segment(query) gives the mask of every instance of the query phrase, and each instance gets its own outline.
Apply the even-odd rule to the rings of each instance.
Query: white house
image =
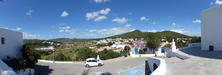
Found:
[[[48,46],[50,47],[47,47],[35,48],[37,50],[54,50],[54,47],[52,46]]]
[[[20,49],[22,48],[23,42],[23,34],[20,32],[10,30],[6,29],[0,28],[0,59],[6,58],[7,56],[12,57],[19,57],[20,55]]]
[[[212,8],[206,9],[208,10],[203,11],[201,15],[202,15],[201,22],[202,22],[201,29],[201,49],[204,50],[209,50],[210,46],[212,46],[210,47],[214,49],[212,50],[219,51],[219,50],[222,51],[222,5],[218,5],[220,6],[216,6]]]

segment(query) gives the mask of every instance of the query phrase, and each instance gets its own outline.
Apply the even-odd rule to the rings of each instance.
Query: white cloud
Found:
[[[18,27],[14,30],[19,31],[23,29],[19,27]]]
[[[65,33],[65,35],[63,36],[71,37],[75,35],[77,35],[79,34],[75,32],[76,30],[75,29],[70,27],[71,26],[65,26],[63,27],[59,27],[59,30],[57,30],[61,33]]]
[[[111,21],[116,22],[118,22],[116,23],[122,24],[126,23],[128,20],[124,17],[122,18],[116,18]]]
[[[108,18],[105,16],[99,16],[93,20],[96,22],[96,21],[100,21],[106,19]]]
[[[36,34],[31,34],[23,32],[23,38],[26,39],[36,39],[41,36]]]
[[[96,18],[98,20],[99,17],[100,19],[103,18],[102,20],[106,19],[107,18],[106,15],[110,13],[109,12],[112,10],[109,8],[105,8],[107,9],[104,9],[97,11],[86,13],[86,20],[89,20],[94,19],[94,22]],[[105,19],[105,17],[106,17],[106,18]]]
[[[31,16],[33,12],[33,10],[28,10],[26,13],[27,16]]]
[[[59,32],[71,32],[72,31],[70,26],[67,26],[63,27],[59,27]]]
[[[142,21],[146,21],[150,19],[144,16],[143,15],[140,19]]]
[[[201,23],[201,20],[197,19],[192,21],[194,23]]]
[[[100,14],[106,15],[112,10],[109,8],[104,9],[106,10],[102,9],[104,10],[100,10]]]
[[[156,32],[158,31],[154,29],[152,30],[148,30],[148,32]]]
[[[65,11],[63,11],[61,15],[61,17],[65,17],[69,15],[69,13]]]
[[[109,0],[92,0],[96,3],[104,3],[109,2]]]
[[[170,25],[174,27],[178,25],[174,22]]]
[[[189,31],[187,31],[183,29],[172,29],[169,31],[171,31],[183,34],[187,33]]]
[[[131,25],[129,24],[127,24],[123,27],[116,27],[107,29],[103,29],[97,30],[95,29],[89,30],[89,32],[94,33],[98,35],[115,35],[120,34],[131,31],[132,29],[131,30]]]
[[[218,0],[216,0],[215,3],[215,4],[220,5],[222,5],[222,1]]]

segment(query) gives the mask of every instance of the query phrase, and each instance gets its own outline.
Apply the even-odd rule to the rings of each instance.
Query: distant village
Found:
[[[93,44],[94,45],[88,46],[88,48],[93,49],[94,49],[98,52],[102,51],[106,49],[108,50],[112,50],[116,52],[119,52],[124,50],[125,46],[127,46],[131,48],[132,49],[136,47],[140,49],[144,49],[146,46],[146,45],[148,42],[142,38],[138,38],[134,39],[132,38],[128,39],[118,38],[113,39],[110,38],[104,39],[89,41],[88,44],[89,42]],[[56,43],[52,41],[44,41],[41,43],[47,43],[51,45],[46,47],[34,48],[37,50],[53,50],[57,47],[60,47],[61,50],[61,47],[59,46],[63,46],[63,48],[67,49],[75,47],[76,45],[72,43]],[[193,39],[191,38],[176,38],[175,41],[178,42],[176,41],[181,41],[182,43],[186,43],[191,40]],[[164,45],[171,44],[171,39],[169,43],[169,40],[168,42],[166,38],[162,38],[161,41],[161,45]],[[138,47],[134,45],[139,45],[139,47]],[[149,49],[148,47],[148,49],[146,48],[148,51]]]

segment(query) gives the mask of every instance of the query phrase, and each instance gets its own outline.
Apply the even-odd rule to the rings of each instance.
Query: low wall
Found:
[[[58,61],[46,60],[38,60],[38,62],[53,63],[57,63],[64,64],[82,64],[84,62],[79,62],[67,61]]]
[[[0,75],[17,75],[11,68],[0,59]]]
[[[134,57],[154,57],[156,55],[154,54],[132,54],[129,56]]]
[[[165,75],[166,69],[166,64],[164,59],[158,58],[149,57],[148,60],[149,68],[151,72],[151,74],[149,75]],[[154,69],[154,65],[155,64],[158,66],[155,71]]]
[[[196,47],[201,46],[201,43],[190,43],[189,42],[188,47]]]

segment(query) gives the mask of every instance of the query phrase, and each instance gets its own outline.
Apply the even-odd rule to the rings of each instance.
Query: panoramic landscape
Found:
[[[222,1],[218,0],[163,0],[82,0],[16,0],[0,0],[0,75],[222,75],[221,69],[222,63],[222,35],[220,33],[222,21]]]

